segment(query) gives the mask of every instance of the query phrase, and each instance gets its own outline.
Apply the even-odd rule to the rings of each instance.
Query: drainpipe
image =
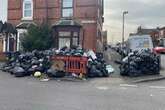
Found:
[[[49,19],[48,14],[48,0],[45,0],[46,10],[46,22],[48,25],[48,17]]]
[[[15,47],[16,47],[15,51],[19,51],[18,48],[18,31],[15,36],[16,38],[16,43]]]
[[[85,48],[84,46],[85,36],[84,37],[85,33],[85,31],[86,30],[82,29],[83,30],[83,34],[82,38],[83,36],[82,43],[82,47]]]

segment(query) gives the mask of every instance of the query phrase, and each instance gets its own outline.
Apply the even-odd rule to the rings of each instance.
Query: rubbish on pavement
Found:
[[[87,52],[87,56],[92,58],[93,60],[97,59],[96,54],[91,50]]]
[[[110,65],[107,65],[106,67],[106,71],[107,70],[109,74],[114,72],[114,68]]]
[[[51,79],[45,78],[47,79],[40,79],[41,82],[46,82],[50,80]]]
[[[52,69],[48,69],[46,74],[50,77],[61,78],[65,76],[67,74],[63,71],[59,71]]]
[[[25,70],[21,67],[14,67],[12,71],[12,72],[15,76],[16,77],[22,77],[26,76],[26,74]]]
[[[88,77],[107,77],[110,75],[110,71],[109,73],[106,67],[106,65],[107,65],[103,59],[97,59],[95,60],[89,60],[88,65]]]
[[[34,73],[34,76],[37,77],[41,77],[42,73],[38,71]]]
[[[32,75],[37,78],[45,79],[45,80],[50,78],[48,77],[56,78],[60,78],[65,76],[69,74],[66,72],[70,72],[73,77],[77,77],[81,79],[84,79],[84,72],[87,77],[108,77],[114,70],[112,66],[111,65],[107,65],[105,61],[104,60],[103,55],[100,53],[95,54],[92,50],[86,51],[85,51],[80,47],[74,47],[72,48],[64,47],[59,50],[53,49],[50,50],[40,51],[35,50],[31,52],[22,53],[18,52],[11,53],[9,52],[7,56],[9,60],[3,66],[2,70],[6,72],[8,72],[14,75],[17,77],[31,76]],[[51,58],[58,56],[60,58],[62,58],[66,57],[66,60],[70,59],[70,61],[66,63],[65,61],[55,60]],[[76,73],[79,72],[79,74]]]
[[[123,75],[133,76],[133,77],[142,75],[147,74],[159,74],[160,72],[160,56],[158,56],[158,55],[154,53],[149,50],[140,50],[138,51],[134,51],[134,52],[130,54],[122,60],[120,67],[120,74]]]

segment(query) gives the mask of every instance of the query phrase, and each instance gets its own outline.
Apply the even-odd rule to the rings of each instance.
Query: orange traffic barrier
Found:
[[[53,56],[51,59],[55,61],[63,61],[65,64],[65,71],[69,73],[82,74],[86,74],[87,72],[87,66],[88,58],[86,57],[72,56],[62,56],[56,55],[58,56]]]

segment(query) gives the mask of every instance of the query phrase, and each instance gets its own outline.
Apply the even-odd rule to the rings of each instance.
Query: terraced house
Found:
[[[8,0],[8,22],[11,23],[16,26],[18,32],[17,49],[18,51],[20,47],[20,40],[22,36],[23,38],[23,33],[27,31],[28,26],[31,24],[35,24],[37,25],[43,23],[41,22],[46,22],[52,27],[53,31],[54,41],[56,45],[57,48],[63,47],[66,43],[70,45],[81,45],[83,48],[96,50],[100,48],[101,50],[102,46],[102,29],[104,20],[103,15],[104,13],[103,0]]]

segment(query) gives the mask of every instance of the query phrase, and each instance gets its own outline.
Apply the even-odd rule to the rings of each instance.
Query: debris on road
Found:
[[[109,74],[114,72],[114,68],[110,65],[107,65],[106,68]]]

